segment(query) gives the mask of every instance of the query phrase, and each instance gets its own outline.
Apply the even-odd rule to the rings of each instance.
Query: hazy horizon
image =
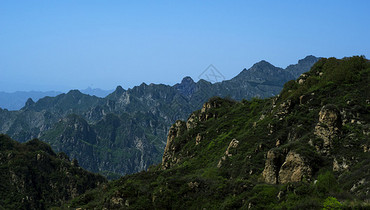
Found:
[[[93,90],[109,91],[113,92],[119,86],[123,87],[121,86],[123,85],[118,84],[113,88],[109,89],[105,89],[98,87],[93,87],[89,86],[85,88],[74,88],[62,90],[54,90],[50,89],[44,90],[32,90],[34,89],[28,90],[22,90],[8,91],[4,91],[0,90],[0,92],[6,93],[27,92],[53,92],[62,93],[66,93],[72,90],[86,91]],[[190,77],[196,82],[197,82],[202,79],[204,79],[208,81],[208,82],[215,83],[214,81],[209,81],[205,78],[201,78],[200,75],[206,70],[204,69],[202,70],[204,71],[200,73],[197,78],[192,77],[188,75],[186,75],[181,78],[180,77],[178,81],[174,81],[174,82],[170,84],[164,83],[142,82],[137,84],[133,84],[132,86],[124,88],[125,90],[131,89],[136,86],[139,86],[144,83],[148,85],[151,84],[161,84],[168,85],[172,86],[179,83],[186,77]],[[231,78],[225,78],[227,77],[222,78],[222,80],[215,82],[220,82],[222,81],[229,80],[235,77],[245,69],[249,69],[251,67],[256,63],[260,62],[261,61],[265,61],[267,60],[261,60],[257,62],[256,62],[249,67],[246,67],[240,70],[237,74],[232,76]],[[288,64],[287,66],[283,67],[272,64],[276,67],[282,68],[284,69],[290,65],[293,65],[298,63],[298,61],[306,57],[299,58],[295,63]],[[308,56],[312,56],[310,55],[306,55]]]
[[[228,79],[234,77],[244,68],[248,68],[260,60],[265,60],[278,67],[284,68],[309,55],[320,57],[335,57],[339,58],[357,55],[370,56],[370,28],[366,26],[370,16],[367,10],[370,5],[368,1],[316,1],[304,2],[286,1],[282,2],[268,1],[259,2],[239,1],[228,2],[220,1],[190,1],[184,2],[158,1],[131,2],[113,1],[106,2],[86,1],[77,1],[33,2],[24,0],[0,2],[0,91],[10,92],[21,91],[57,91],[64,92],[73,89],[99,88],[105,90],[113,90],[119,85],[126,89],[145,83],[164,84],[173,85],[181,81],[184,76],[191,76],[196,82],[201,73],[212,63]]]

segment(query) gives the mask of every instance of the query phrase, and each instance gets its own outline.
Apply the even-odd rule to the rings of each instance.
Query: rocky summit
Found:
[[[104,209],[323,209],[339,209],[343,208],[360,209],[370,208],[370,124],[370,61],[360,56],[340,59],[331,58],[319,60],[310,70],[299,77],[286,83],[279,95],[265,99],[254,98],[250,100],[237,101],[227,98],[213,97],[185,120],[178,120],[169,129],[166,146],[161,163],[150,167],[147,171],[125,176],[80,196],[64,206],[71,208]]]
[[[110,94],[104,98],[84,94],[77,90],[72,90],[65,94],[61,94],[54,97],[45,97],[37,101],[28,100],[23,108],[18,111],[9,111],[5,109],[0,109],[0,132],[8,135],[19,142],[24,142],[30,139],[37,138],[49,144],[56,152],[64,152],[69,156],[78,160],[80,166],[91,171],[100,173],[112,179],[123,175],[145,170],[151,165],[159,163],[166,145],[166,136],[172,124],[178,119],[185,120],[194,110],[202,108],[202,104],[213,96],[228,97],[236,100],[249,99],[253,97],[264,98],[274,96],[280,92],[284,83],[307,71],[319,59],[313,56],[308,56],[297,63],[284,69],[276,67],[266,61],[262,61],[254,65],[249,69],[245,69],[238,75],[232,79],[212,84],[208,81],[202,80],[195,82],[189,77],[185,77],[182,82],[173,86],[158,84],[142,84],[131,89],[126,90],[119,86]],[[203,116],[207,119],[211,116]]]

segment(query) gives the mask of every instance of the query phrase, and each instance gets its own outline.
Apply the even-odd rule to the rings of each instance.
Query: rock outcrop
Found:
[[[186,124],[184,121],[178,120],[177,119],[176,123],[171,126],[168,133],[167,141],[162,160],[162,168],[165,169],[169,168],[172,165],[178,162],[181,159],[176,158],[175,156],[175,152],[179,149],[177,144],[176,146],[174,141],[176,137],[178,137],[183,134],[186,130]]]
[[[312,175],[312,169],[309,165],[303,158],[302,156],[297,153],[293,151],[289,151],[285,156],[283,152],[274,150],[270,150],[267,154],[267,158],[266,160],[265,167],[262,173],[262,176],[265,182],[271,184],[283,184],[293,182],[297,182],[301,181],[305,178],[310,178]]]
[[[331,148],[332,148],[333,144],[332,140],[340,133],[340,129],[342,124],[341,119],[340,113],[337,107],[334,105],[329,104],[322,107],[321,111],[319,113],[319,121],[315,128],[314,134],[323,140],[323,143],[321,148],[321,152],[324,153],[328,153]]]
[[[216,117],[217,117],[217,113],[212,113],[211,110],[215,108],[221,107],[222,104],[216,99],[220,99],[218,98],[214,98],[214,100],[210,100],[210,101],[203,104],[201,110],[197,112],[192,113],[189,117],[186,123],[186,125],[187,129],[191,129],[197,126],[199,122],[203,122],[211,118]]]
[[[278,182],[283,184],[286,183],[293,182],[297,182],[301,181],[305,178],[310,178],[312,175],[312,170],[311,168],[298,153],[291,151],[286,155],[285,161],[281,167],[279,173]]]
[[[262,176],[265,182],[271,184],[277,184],[279,179],[279,172],[282,165],[284,161],[284,155],[280,152],[275,150],[272,150],[268,151],[265,164],[265,167],[262,173]]]
[[[220,107],[221,105],[218,100],[215,100],[211,101],[204,103],[200,111],[199,121],[205,121],[211,118],[216,117],[218,116],[216,115],[218,114],[209,112],[211,109]]]
[[[239,141],[235,139],[232,139],[224,154],[224,156],[222,156],[218,163],[217,167],[220,168],[222,165],[223,161],[225,161],[227,157],[231,157],[233,154],[232,150],[238,147],[239,143]]]

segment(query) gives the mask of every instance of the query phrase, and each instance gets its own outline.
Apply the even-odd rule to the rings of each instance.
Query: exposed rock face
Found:
[[[209,102],[204,103],[200,112],[200,116],[199,119],[200,121],[204,121],[209,119],[213,117],[217,117],[217,114],[211,113],[208,111],[211,109],[220,107],[221,105],[217,100],[213,100],[215,101]]]
[[[232,150],[233,149],[237,148],[238,144],[239,146],[239,141],[235,139],[232,139],[232,140],[229,145],[225,152],[224,156],[222,156],[218,163],[217,167],[220,168],[222,166],[222,162],[226,160],[227,157],[231,157],[233,155]]]
[[[221,105],[218,100],[215,100],[211,101],[204,103],[199,113],[192,113],[189,117],[186,123],[186,127],[187,129],[191,129],[195,127],[199,122],[203,122],[211,118],[216,117],[217,117],[217,115],[216,113],[212,113],[210,112],[212,109],[220,107]]]
[[[180,160],[179,155],[175,156],[175,152],[181,149],[182,143],[175,144],[174,141],[175,138],[181,135],[187,130],[191,129],[197,126],[201,122],[206,121],[211,118],[217,118],[217,112],[213,112],[212,109],[218,108],[222,106],[222,101],[217,98],[211,99],[208,102],[204,103],[200,111],[192,113],[186,122],[180,120],[176,121],[176,123],[172,125],[168,132],[167,141],[164,153],[162,159],[162,168],[165,169],[169,168],[170,166],[179,162]],[[197,145],[201,142],[202,138],[201,134],[199,132],[195,137],[195,144]],[[230,147],[237,146],[237,140],[233,141],[229,144],[233,143]],[[230,149],[228,148],[227,152]]]
[[[327,153],[332,146],[332,139],[340,133],[340,128],[342,124],[341,119],[340,113],[336,106],[328,104],[330,105],[327,105],[323,106],[319,114],[319,121],[315,128],[314,134],[320,138],[323,139],[323,145],[322,151],[323,153]]]
[[[277,184],[279,179],[278,180],[280,168],[283,163],[284,159],[284,157],[281,153],[274,150],[270,150],[267,154],[267,158],[265,163],[265,167],[262,173],[263,178],[266,183],[273,184]]]
[[[297,182],[301,181],[304,177],[310,178],[312,175],[312,169],[304,160],[299,154],[293,151],[289,151],[285,157],[283,153],[274,150],[270,150],[267,154],[267,157],[264,170],[262,173],[263,178],[266,183],[272,184],[276,184],[280,183],[282,184],[292,182]]]
[[[202,137],[199,132],[196,137],[196,145],[197,145],[201,142],[202,138]]]
[[[198,116],[196,114],[192,113],[188,119],[186,123],[186,125],[187,129],[191,129],[195,127],[197,123],[198,119]]]
[[[186,123],[183,121],[178,120],[175,124],[173,124],[169,130],[167,139],[167,143],[165,149],[162,160],[162,168],[165,169],[169,168],[172,164],[176,163],[180,160],[175,157],[175,153],[179,148],[176,147],[178,146],[174,143],[174,139],[179,136],[183,134],[186,130]]]
[[[312,176],[312,171],[311,167],[308,166],[300,155],[294,152],[290,151],[287,155],[285,161],[281,167],[279,173],[278,181],[283,184],[285,183],[302,181],[302,179],[306,177],[309,178]]]
[[[287,100],[287,101],[282,103],[281,105],[280,103],[281,112],[277,113],[283,115],[285,114],[288,114],[293,105],[291,100]]]
[[[333,171],[338,172],[342,172],[346,170],[348,170],[349,166],[349,161],[345,160],[347,159],[345,158],[343,156],[339,162],[337,158],[334,158],[333,163]]]

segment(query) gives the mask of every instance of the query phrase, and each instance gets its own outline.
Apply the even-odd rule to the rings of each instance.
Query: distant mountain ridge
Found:
[[[53,97],[62,94],[62,92],[58,91],[26,91],[6,92],[0,91],[0,108],[7,109],[12,111],[19,110],[24,106],[25,106],[25,102],[27,102],[27,100],[32,99],[32,101],[37,101],[42,98],[49,96],[49,97]],[[80,90],[82,93],[87,94],[93,96],[101,97],[105,97],[115,90],[105,90],[98,88],[94,88],[88,87],[88,88]]]
[[[94,88],[88,87],[88,88],[80,90],[82,93],[103,98],[105,97],[114,91],[115,90],[105,90],[98,88]]]
[[[61,92],[57,91],[48,91],[44,92],[40,91],[18,91],[10,93],[6,92],[0,91],[0,107],[4,109],[13,110],[18,110],[22,108],[25,104],[26,101],[30,98],[34,101],[36,101],[46,96],[50,96],[52,97],[61,94]]]
[[[77,90],[72,90],[65,94],[61,94],[55,97],[45,97],[36,102],[28,101],[20,111],[9,111],[0,109],[0,132],[6,133],[15,139],[22,142],[34,138],[38,138],[50,144],[54,150],[66,152],[71,158],[76,158],[82,167],[94,172],[98,172],[108,175],[112,172],[118,174],[125,174],[144,170],[150,165],[160,162],[164,147],[166,143],[166,136],[170,125],[178,119],[186,120],[187,116],[195,110],[201,108],[202,104],[213,96],[228,97],[236,100],[249,99],[253,97],[265,98],[278,94],[283,87],[284,83],[295,78],[301,72],[306,72],[319,59],[313,56],[308,56],[297,63],[284,69],[276,67],[265,61],[258,62],[249,69],[245,69],[238,75],[232,79],[212,84],[202,79],[195,83],[190,77],[185,77],[182,82],[172,86],[160,84],[142,84],[126,90],[119,86],[110,94],[104,98],[84,94]]]

